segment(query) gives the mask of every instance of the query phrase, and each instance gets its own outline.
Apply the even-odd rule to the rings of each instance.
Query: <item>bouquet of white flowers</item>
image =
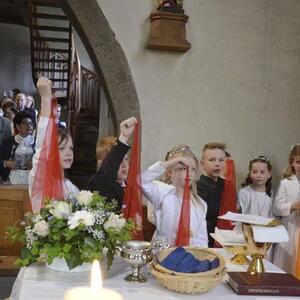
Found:
[[[116,203],[107,203],[105,198],[96,193],[92,193],[89,191],[81,191],[72,202],[63,201],[48,201],[38,214],[27,213],[24,220],[20,222],[17,226],[7,228],[7,233],[13,241],[20,241],[24,246],[21,252],[21,257],[16,260],[15,264],[21,266],[26,266],[35,262],[46,262],[50,265],[55,257],[64,258],[71,270],[85,262],[91,262],[95,259],[101,259],[105,247],[107,250],[107,258],[108,266],[110,266],[117,251],[124,242],[130,239],[135,226],[131,220],[127,221],[120,215],[115,213],[116,209]]]

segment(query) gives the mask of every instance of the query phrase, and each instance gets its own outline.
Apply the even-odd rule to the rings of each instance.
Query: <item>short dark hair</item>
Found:
[[[60,127],[58,127],[58,133],[59,141],[58,143],[59,145],[63,143],[66,139],[67,142],[68,140],[71,136],[70,132],[64,128]]]
[[[30,115],[27,113],[23,111],[19,111],[21,112],[17,112],[14,117],[13,121],[14,125],[18,124],[19,125],[22,121],[23,119],[28,118],[33,122],[33,121]]]

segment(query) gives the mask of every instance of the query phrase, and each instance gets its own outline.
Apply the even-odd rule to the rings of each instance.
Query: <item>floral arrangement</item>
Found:
[[[26,213],[25,219],[16,226],[7,228],[7,233],[13,241],[20,241],[24,246],[21,252],[21,257],[16,260],[15,264],[19,266],[26,266],[35,262],[46,262],[50,265],[55,257],[64,258],[70,270],[85,262],[91,262],[95,259],[102,259],[104,247],[107,249],[107,262],[109,267],[112,263],[114,256],[119,248],[123,243],[131,238],[131,234],[135,228],[134,224],[131,220],[127,221],[120,215],[115,213],[117,207],[116,203],[110,203],[106,202],[105,198],[94,192],[86,191],[80,191],[72,201],[48,201],[38,214]]]

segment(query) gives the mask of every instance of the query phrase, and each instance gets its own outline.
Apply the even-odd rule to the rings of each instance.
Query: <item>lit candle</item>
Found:
[[[91,278],[91,287],[77,287],[67,291],[64,297],[64,300],[81,300],[85,299],[94,300],[122,300],[122,296],[118,293],[112,290],[102,288],[102,283],[101,272],[99,264],[99,262],[95,260],[93,263],[92,267]]]

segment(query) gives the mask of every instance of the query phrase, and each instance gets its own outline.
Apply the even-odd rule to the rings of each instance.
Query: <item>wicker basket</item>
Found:
[[[225,274],[225,263],[224,258],[220,255],[209,249],[187,246],[185,250],[193,254],[197,259],[202,260],[206,259],[211,260],[218,258],[220,263],[218,267],[212,270],[203,272],[195,273],[186,273],[176,272],[165,268],[159,264],[157,260],[161,261],[172,251],[176,248],[172,248],[166,249],[158,253],[150,267],[150,271],[156,278],[160,283],[168,289],[173,291],[182,293],[191,294],[204,293],[215,287],[217,284],[221,282]]]

